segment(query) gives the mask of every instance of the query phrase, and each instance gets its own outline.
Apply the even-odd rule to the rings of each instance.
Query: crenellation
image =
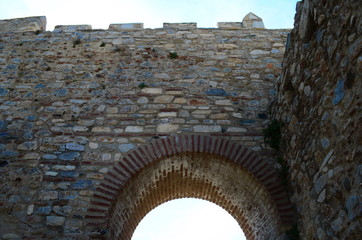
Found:
[[[143,24],[144,23],[125,23],[121,24],[110,24],[108,30],[111,31],[123,31],[128,30],[126,31],[135,30],[140,30],[144,29]]]
[[[91,25],[58,25],[54,27],[54,32],[72,32],[88,30],[92,30],[92,29]]]
[[[0,33],[12,33],[23,32],[27,32],[32,31],[30,32],[41,31],[45,31],[46,27],[46,18],[45,16],[42,16],[38,17],[34,17],[20,18],[4,20],[0,20]]]
[[[5,20],[0,20],[0,33],[6,33],[26,32],[45,31],[46,29],[46,16],[40,16],[38,17],[34,17],[20,18]],[[259,29],[265,29],[262,19],[258,17],[253,13],[249,13],[243,20],[243,22],[217,22],[218,29],[227,29],[231,30],[244,29],[253,29],[253,31]],[[93,30],[91,25],[83,24],[85,25],[59,25],[55,26],[53,32],[68,32],[91,31],[99,31],[102,29],[95,29]],[[103,31],[128,31],[143,30],[144,28],[143,23],[121,23],[119,24],[110,24],[108,30]],[[163,23],[163,28],[157,28],[157,30],[168,30],[173,29],[184,30],[197,29],[197,23],[192,22],[188,23]],[[214,28],[203,28],[206,30],[216,29]]]

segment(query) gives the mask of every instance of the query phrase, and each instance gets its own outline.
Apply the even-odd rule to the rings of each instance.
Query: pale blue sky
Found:
[[[17,0],[0,0],[0,19],[16,18],[21,17],[42,15],[47,17],[48,23],[47,30],[53,30],[55,25],[63,25],[88,24],[92,25],[94,29],[99,28],[107,29],[109,24],[114,23],[120,23],[143,22],[146,28],[158,28],[162,27],[163,22],[197,22],[199,27],[216,27],[218,22],[241,22],[243,18],[247,13],[252,12],[264,19],[265,28],[292,28],[296,4],[297,0],[126,0]]]

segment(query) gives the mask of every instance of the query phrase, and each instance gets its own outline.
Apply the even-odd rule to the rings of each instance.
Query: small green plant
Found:
[[[141,89],[146,88],[144,87],[149,87],[143,82],[141,83],[137,86]]]
[[[122,50],[123,49],[119,47],[115,47],[114,51],[117,52],[121,52]]]
[[[81,40],[79,39],[75,39],[73,42],[73,48],[75,48],[75,46],[76,46],[80,44],[81,44]]]
[[[170,52],[169,55],[170,58],[173,59],[177,59],[179,57],[177,53],[175,52]]]
[[[287,231],[285,232],[289,240],[300,240],[299,232],[298,228],[296,224],[294,224],[289,230],[285,230]]]
[[[265,143],[269,145],[271,147],[277,150],[280,150],[281,136],[281,131],[282,123],[276,120],[272,120],[272,121],[269,126],[265,129],[263,130],[264,138]]]
[[[105,47],[106,45],[106,43],[102,42],[99,47]]]
[[[280,165],[282,167],[279,170],[279,176],[282,181],[283,185],[289,190],[289,167],[286,162],[282,157],[277,157],[276,160]]]

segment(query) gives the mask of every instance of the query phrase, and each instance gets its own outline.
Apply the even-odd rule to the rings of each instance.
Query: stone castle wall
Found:
[[[284,123],[282,146],[285,160],[289,162],[291,178],[292,201],[296,204],[298,212],[300,216],[299,227],[302,239],[360,239],[362,235],[362,200],[361,196],[362,172],[361,106],[362,80],[362,6],[360,1],[330,1],[306,0],[298,4],[295,26],[291,34],[284,62],[284,67],[281,80],[278,84],[278,98],[274,110],[275,117]]]
[[[123,174],[139,164],[130,162],[123,168],[110,169],[134,149],[152,149],[152,156],[159,146],[167,158],[166,144],[171,144],[172,151],[178,152],[178,141],[182,139],[180,148],[190,151],[203,149],[207,154],[221,152],[215,159],[241,156],[234,148],[247,147],[244,164],[249,164],[251,177],[268,175],[271,166],[276,167],[273,152],[264,145],[262,131],[268,124],[271,116],[283,124],[282,131],[281,152],[289,168],[291,198],[299,215],[298,228],[302,239],[359,239],[361,235],[362,200],[361,195],[362,172],[361,141],[362,10],[359,1],[304,0],[297,5],[295,28],[286,39],[289,30],[266,30],[260,19],[249,14],[242,23],[219,23],[218,29],[198,29],[194,23],[166,24],[160,29],[143,29],[143,24],[114,24],[107,30],[92,30],[90,26],[59,26],[52,32],[44,32],[46,19],[41,17],[0,21],[0,237],[7,239],[22,239],[77,238],[83,235],[84,224],[93,194],[99,194],[98,204],[104,204],[109,196],[118,194],[112,183],[117,174]],[[269,184],[276,193],[267,208],[273,209],[276,216],[287,209],[282,203],[275,209],[274,200],[290,203],[279,197],[280,190]],[[245,220],[250,240],[267,236],[262,221],[259,228],[254,228]],[[101,207],[92,209],[92,220],[103,222],[105,212]],[[271,217],[263,212],[256,212],[252,205],[246,208],[262,219]],[[201,181],[207,174],[195,180],[201,189],[210,183]],[[105,176],[109,184],[106,188],[96,188]],[[205,150],[205,139],[217,148]],[[120,220],[114,224],[114,232],[123,224]],[[265,165],[269,168],[256,174],[250,169],[262,170]],[[102,228],[97,232],[98,236],[108,232]],[[160,191],[171,187],[162,183]],[[139,152],[129,154],[129,159],[133,159]],[[270,196],[270,190],[257,197]],[[135,210],[140,206],[128,200]],[[282,228],[275,227],[276,237]],[[127,208],[121,201],[114,204]],[[282,68],[285,41],[286,51]],[[225,208],[235,208],[228,203]],[[263,183],[260,189],[267,189]]]
[[[262,129],[269,123],[269,105],[275,94],[275,85],[281,69],[287,30],[264,30],[262,21],[250,14],[242,23],[219,23],[218,29],[198,29],[194,23],[176,24],[165,24],[163,29],[143,29],[141,24],[114,24],[107,30],[92,30],[89,25],[73,26],[59,26],[52,32],[45,32],[44,17],[0,21],[0,56],[0,155],[1,159],[0,196],[0,232],[3,238],[14,236],[33,239],[48,239],[61,236],[74,237],[82,235],[81,228],[94,190],[111,166],[132,150],[155,139],[178,135],[197,134],[217,137],[241,144],[258,153],[261,158],[271,161],[270,151],[263,143]]]

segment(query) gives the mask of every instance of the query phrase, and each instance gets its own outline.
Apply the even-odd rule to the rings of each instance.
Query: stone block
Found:
[[[0,158],[3,158],[4,159],[17,157],[19,154],[19,152],[13,151],[7,150],[9,151],[4,151],[0,153]]]
[[[343,99],[344,97],[344,82],[341,78],[340,81],[339,79],[334,90],[334,93],[332,103],[335,105],[339,104]]]
[[[57,159],[57,156],[52,154],[46,154],[42,155],[42,158],[49,160],[52,160]]]
[[[56,171],[58,170],[65,171],[71,171],[75,170],[76,167],[72,165],[56,165],[51,168]]]
[[[174,103],[177,104],[183,104],[187,102],[187,99],[185,98],[175,98]]]
[[[110,24],[108,30],[111,31],[123,31],[138,30],[142,30],[144,28],[144,24],[142,23],[123,23],[119,24]]]
[[[249,12],[243,19],[243,20],[242,24],[244,28],[255,28],[264,29],[265,27],[262,19],[253,13]]]
[[[33,141],[29,142],[25,142],[19,145],[18,146],[18,150],[24,150],[22,151],[28,150],[28,151],[32,150],[36,150],[38,146],[37,142],[36,141]]]
[[[171,117],[177,117],[177,113],[175,112],[161,112],[159,113],[158,114],[158,118]]]
[[[9,91],[7,89],[1,88],[0,89],[0,97],[3,97],[7,95]],[[2,122],[4,122],[3,120]]]
[[[163,96],[159,96],[155,98],[154,102],[157,103],[168,103],[172,102],[172,101],[174,98],[174,96],[170,95],[161,95]]]
[[[7,240],[18,240],[22,239],[18,234],[12,233],[7,233],[2,235],[2,239]]]
[[[50,214],[52,210],[51,206],[46,206],[44,207],[39,207],[35,212],[36,214],[41,215],[48,215]]]
[[[197,27],[197,23],[192,22],[190,23],[163,23],[163,28],[166,29],[176,29],[181,30],[196,29]]]
[[[143,88],[141,91],[144,93],[153,94],[162,94],[162,88]]]
[[[213,96],[227,96],[227,94],[225,90],[224,89],[216,88],[212,88],[214,89],[210,89],[205,92],[206,95]]]
[[[224,99],[226,100],[216,100],[215,103],[217,105],[228,106],[233,105],[229,99]]]
[[[133,144],[120,144],[119,147],[120,152],[127,152],[133,149],[135,149],[136,146]]]
[[[253,50],[249,53],[252,55],[266,55],[271,53],[269,51],[254,49],[256,50]]]
[[[66,153],[59,155],[59,159],[61,160],[68,161],[73,161],[77,159],[79,156],[80,158],[80,153],[78,152],[68,152],[70,153]]]
[[[138,126],[127,126],[125,130],[125,132],[135,133],[139,133],[144,131],[144,127]]]
[[[93,185],[93,181],[91,180],[78,180],[70,186],[74,189],[83,189],[88,188]]]
[[[27,214],[28,216],[33,214],[34,210],[34,204],[32,204],[28,206],[27,210]]]
[[[194,131],[194,132],[205,133],[221,132],[221,126],[217,125],[197,125],[193,127]]]
[[[218,22],[218,28],[223,29],[225,29],[234,30],[243,28],[242,22]]]
[[[227,130],[227,132],[236,132],[240,133],[247,132],[247,129],[246,128],[234,127],[228,127]]]
[[[46,219],[46,225],[51,226],[63,226],[65,222],[65,217],[57,216],[47,216]]]
[[[179,125],[174,124],[170,124],[166,123],[167,124],[161,124],[157,126],[157,132],[163,133],[176,132],[178,130],[179,126]]]
[[[37,16],[39,17],[34,17],[20,18],[4,20],[0,20],[0,33],[13,32],[41,31],[45,31],[46,29],[46,17],[44,16]]]
[[[72,32],[88,30],[92,30],[92,26],[90,25],[58,25],[54,27],[54,32]]]
[[[56,191],[44,191],[40,192],[40,194],[39,199],[42,200],[53,200],[58,198],[58,192]]]
[[[110,133],[111,132],[111,128],[107,127],[94,127],[93,129],[92,127],[92,132],[99,132]]]
[[[67,150],[78,151],[84,151],[85,149],[86,148],[82,145],[73,143],[67,143],[66,142],[65,147]]]

